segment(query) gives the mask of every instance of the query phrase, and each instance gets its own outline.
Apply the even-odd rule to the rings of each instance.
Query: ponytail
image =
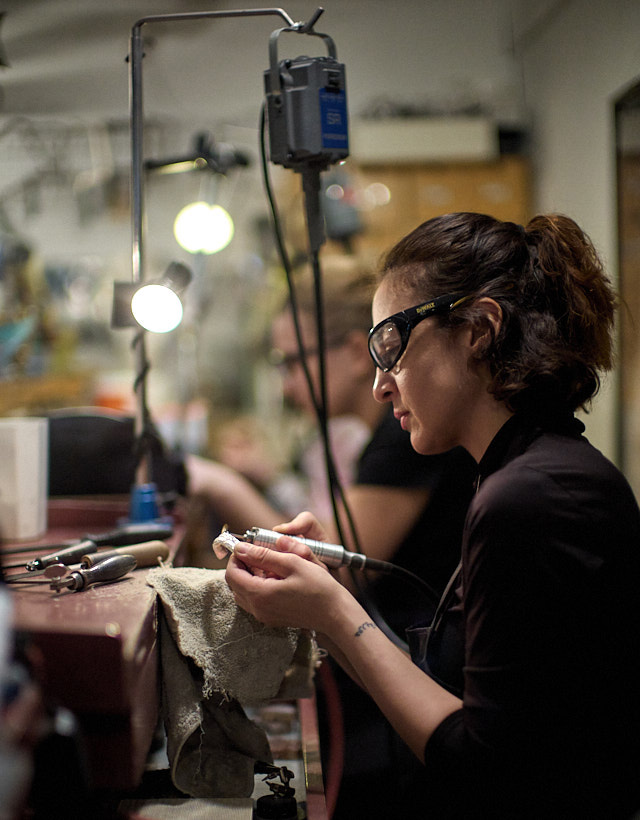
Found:
[[[549,301],[549,308],[562,326],[562,335],[570,345],[574,343],[580,345],[583,358],[590,361],[593,367],[605,371],[610,370],[613,365],[613,350],[612,331],[616,306],[615,295],[596,251],[590,239],[572,219],[561,215],[539,216],[533,218],[526,227],[527,242],[532,244],[537,257],[536,266],[546,281],[544,285]]]

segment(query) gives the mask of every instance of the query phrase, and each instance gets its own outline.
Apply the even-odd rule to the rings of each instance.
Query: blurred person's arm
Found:
[[[426,507],[430,494],[430,488],[403,488],[387,486],[363,485],[356,484],[345,491],[345,496],[354,524],[359,547],[367,556],[381,560],[390,561],[418,520]],[[350,536],[350,527],[345,522],[343,529],[347,549],[356,550],[356,543]],[[331,540],[335,534],[335,524],[327,526]]]
[[[190,454],[186,458],[186,467],[188,475],[188,492],[193,495],[200,494],[207,497],[217,518],[233,532],[243,532],[249,527],[258,526],[270,529],[282,520],[283,514],[268,503],[263,494],[247,479],[235,470],[219,462]]]
[[[355,524],[359,542],[367,555],[388,561],[417,520],[428,499],[429,490],[358,485],[348,489],[345,493]],[[282,522],[283,513],[271,505],[253,484],[238,472],[219,462],[189,454],[185,460],[189,478],[189,494],[204,494],[209,500],[217,517],[233,532],[244,532],[248,527],[257,526],[271,529]],[[329,541],[338,542],[337,527],[333,519],[322,522],[327,531]],[[343,529],[347,549],[354,549],[355,545],[349,534],[349,527],[345,522]]]
[[[341,539],[334,520],[322,521],[329,543],[339,543],[343,540],[343,546],[352,551],[361,551],[369,557],[392,562],[395,554],[422,514],[428,502],[430,494],[430,488],[403,488],[387,486],[363,485],[353,485],[345,490],[345,497],[351,516],[355,530],[357,541],[352,537],[351,527],[345,516],[341,517],[342,535]],[[338,571],[341,580],[350,590],[356,591],[348,568],[344,568]]]

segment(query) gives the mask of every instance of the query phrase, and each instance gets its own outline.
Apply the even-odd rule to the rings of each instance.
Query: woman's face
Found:
[[[486,397],[486,383],[481,385],[471,358],[471,331],[465,326],[453,332],[439,326],[437,317],[430,317],[416,325],[412,330],[406,349],[394,367],[387,374],[377,369],[373,395],[379,402],[392,402],[395,415],[404,429],[409,431],[413,448],[421,454],[435,454],[465,443],[476,402],[479,398],[481,390]],[[377,324],[389,316],[423,301],[398,286],[393,288],[389,276],[380,286],[373,300],[373,325]]]
[[[290,312],[286,311],[275,318],[272,325],[272,344],[280,354],[283,361],[280,367],[284,396],[304,412],[312,416],[314,412],[313,404],[302,365],[300,360],[294,324]],[[348,343],[343,343],[328,346],[325,358],[325,374],[328,410],[331,416],[344,415],[353,412],[354,380],[357,376],[355,368],[360,368],[352,355]],[[301,313],[300,326],[310,376],[317,392],[319,383],[319,360],[316,341],[315,323],[312,317]],[[366,338],[363,333],[362,349],[366,351]],[[370,383],[370,371],[367,377]]]

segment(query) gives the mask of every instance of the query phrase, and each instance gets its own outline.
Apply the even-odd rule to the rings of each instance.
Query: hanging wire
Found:
[[[328,429],[326,394],[326,377],[324,357],[325,346],[320,264],[317,250],[312,251],[311,259],[314,278],[316,317],[318,337],[319,365],[318,396],[311,377],[301,332],[298,307],[290,260],[282,230],[282,223],[271,185],[266,148],[266,111],[263,103],[260,118],[260,152],[264,187],[271,213],[276,245],[286,279],[292,316],[301,365],[317,419],[323,446],[330,496],[336,528],[341,543],[346,544],[338,503],[348,524],[354,551],[362,553],[354,520],[335,466]],[[371,596],[368,584],[359,571],[350,568],[352,579],[367,610],[378,626],[394,644],[407,651],[409,646],[388,625]],[[437,602],[439,597],[430,585],[421,578],[405,568],[385,562],[388,566],[388,574],[407,581],[428,596],[430,603]]]

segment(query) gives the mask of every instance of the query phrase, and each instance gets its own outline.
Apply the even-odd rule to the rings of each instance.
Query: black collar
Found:
[[[541,415],[526,413],[517,413],[507,420],[494,437],[479,463],[479,471],[478,480],[479,484],[489,475],[526,450],[533,440],[545,432],[550,432],[575,438],[580,436],[585,430],[584,424],[569,412]]]

